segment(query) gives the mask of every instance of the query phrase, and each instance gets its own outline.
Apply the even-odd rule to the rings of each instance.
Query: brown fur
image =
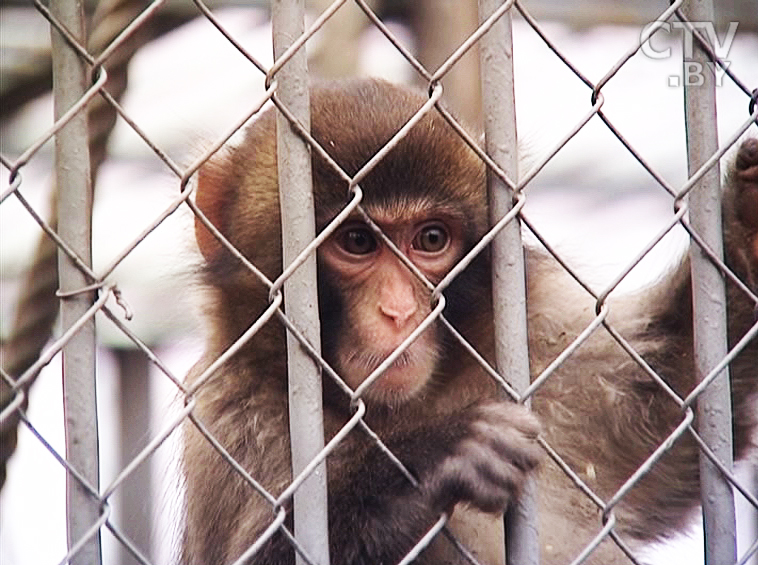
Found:
[[[465,515],[477,520],[477,511],[500,513],[539,457],[534,440],[537,429],[529,413],[511,404],[495,401],[492,379],[439,328],[429,330],[441,355],[435,370],[414,394],[390,400],[368,389],[366,421],[420,480],[416,490],[361,433],[353,432],[328,460],[331,558],[334,564],[392,563],[401,558],[443,511],[460,503],[475,507]],[[566,361],[535,397],[533,407],[542,422],[543,436],[600,497],[609,498],[682,420],[679,408],[601,328]],[[198,392],[195,413],[239,464],[275,496],[291,481],[283,328],[275,320],[267,325]],[[484,167],[439,115],[427,116],[362,182],[367,210],[380,214],[429,202],[460,215],[465,247],[471,247],[487,227]],[[273,110],[252,125],[244,142],[201,169],[197,201],[204,212],[244,256],[271,278],[282,272]],[[243,553],[273,518],[272,509],[190,425],[183,459],[187,490],[187,516],[182,558],[184,565],[229,563]],[[424,101],[417,93],[376,81],[353,81],[316,87],[312,95],[312,135],[349,174],[354,174],[403,124]],[[611,322],[681,396],[693,388],[689,266],[684,262],[661,283],[635,297],[611,303]],[[686,435],[623,500],[617,510],[619,531],[628,540],[652,541],[681,529],[698,500],[698,451]],[[588,295],[546,258],[527,249],[529,330],[532,373],[538,375],[589,322],[595,305]],[[197,239],[205,259],[212,331],[203,358],[188,377],[190,383],[248,328],[267,306],[268,288],[237,261],[198,222]],[[597,509],[550,460],[540,470],[539,500],[544,564],[573,559],[602,527]],[[727,255],[738,276],[755,285],[758,220],[734,206],[753,211],[758,207],[758,141],[744,145],[726,197]],[[493,358],[487,256],[481,256],[446,291],[448,318],[487,358]],[[334,365],[348,332],[359,330],[375,290],[362,297],[320,256],[319,286],[325,358]],[[758,347],[754,340],[732,365],[737,455],[745,453],[755,423]],[[313,157],[314,185],[318,227],[322,228],[347,201],[347,186],[321,159]],[[730,343],[734,343],[754,321],[752,301],[730,287]],[[329,438],[349,416],[348,401],[325,376],[325,424]],[[284,536],[276,535],[252,561],[269,565],[294,563],[294,554]],[[606,542],[589,561],[606,564],[625,561],[616,547]],[[484,553],[488,537],[463,535]],[[424,564],[441,562],[426,553]],[[496,488],[484,479],[497,474]]]

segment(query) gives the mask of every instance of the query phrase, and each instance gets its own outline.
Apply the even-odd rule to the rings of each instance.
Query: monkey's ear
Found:
[[[227,220],[224,210],[228,210],[231,204],[230,200],[233,196],[226,172],[228,163],[224,156],[217,156],[210,161],[203,165],[198,172],[198,184],[196,190],[196,204],[214,226],[228,237]],[[222,249],[222,245],[219,241],[196,216],[195,221],[195,236],[200,250],[206,260],[210,262],[217,258]]]

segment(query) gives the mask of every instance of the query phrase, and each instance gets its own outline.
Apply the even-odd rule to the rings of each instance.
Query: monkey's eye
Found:
[[[430,253],[438,253],[446,249],[450,240],[449,234],[445,228],[438,224],[433,224],[422,227],[415,236],[412,243],[412,247],[419,251]]]
[[[376,239],[374,235],[369,228],[363,227],[353,227],[343,231],[340,237],[340,243],[343,249],[347,252],[354,255],[364,255],[369,254],[376,250],[378,246]]]

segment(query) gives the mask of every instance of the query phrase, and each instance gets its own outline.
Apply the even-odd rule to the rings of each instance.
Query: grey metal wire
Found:
[[[92,358],[95,342],[78,343],[81,329],[89,326],[97,312],[103,312],[173,385],[184,403],[103,490],[90,470],[98,452],[92,441],[78,454],[58,455],[28,421],[23,409],[25,374],[16,380],[2,374],[16,395],[0,414],[0,423],[14,413],[54,455],[82,496],[69,502],[72,526],[69,550],[63,561],[97,562],[97,537],[105,526],[140,564],[151,561],[110,518],[110,499],[139,466],[188,420],[192,423],[231,467],[272,506],[272,522],[239,559],[239,564],[254,555],[276,531],[288,538],[302,563],[327,564],[326,497],[306,491],[317,475],[322,481],[318,489],[325,494],[325,460],[350,432],[358,429],[415,484],[411,474],[363,419],[366,407],[361,395],[427,324],[442,323],[503,390],[518,402],[527,403],[593,333],[605,331],[682,411],[680,423],[610,498],[600,497],[543,437],[539,440],[548,455],[599,511],[598,535],[576,556],[575,563],[586,561],[604,540],[612,540],[633,563],[639,560],[619,533],[618,505],[682,435],[690,435],[700,447],[708,558],[727,563],[743,563],[757,550],[755,542],[742,557],[735,554],[732,489],[742,493],[751,505],[758,506],[755,494],[735,479],[731,462],[731,434],[725,373],[729,364],[758,334],[758,322],[728,350],[723,322],[711,336],[703,322],[722,317],[723,300],[695,300],[701,383],[682,399],[623,337],[610,319],[612,304],[607,298],[673,226],[682,225],[691,236],[694,275],[709,296],[720,290],[724,276],[758,306],[757,296],[730,272],[720,255],[720,228],[706,209],[717,206],[718,160],[758,118],[754,104],[751,115],[720,145],[715,141],[716,118],[702,110],[691,112],[687,126],[691,139],[689,179],[679,186],[665,180],[604,113],[604,89],[664,23],[677,16],[701,46],[699,61],[713,60],[750,100],[751,92],[708,46],[690,22],[709,19],[709,14],[694,12],[686,0],[675,1],[595,82],[584,76],[552,41],[521,1],[482,2],[482,24],[435,70],[426,69],[365,1],[337,0],[308,26],[289,30],[289,41],[278,46],[276,62],[267,68],[234,38],[201,0],[194,0],[199,10],[251,64],[267,86],[252,108],[188,166],[173,161],[106,91],[108,57],[159,10],[164,0],[155,0],[97,58],[89,53],[64,16],[36,1],[37,8],[65,39],[56,49],[56,57],[69,48],[85,70],[94,69],[94,81],[77,90],[65,83],[71,104],[44,133],[14,159],[0,154],[0,161],[10,174],[9,186],[0,195],[0,206],[13,195],[54,241],[78,282],[65,286],[64,310],[79,302],[88,306],[68,313],[63,333],[39,358],[30,371],[39,371],[59,351],[73,349]],[[105,303],[119,291],[108,279],[142,241],[176,211],[185,207],[270,290],[270,305],[248,330],[187,388],[158,357]],[[47,225],[22,195],[23,170],[51,138],[63,144],[78,122],[70,143],[87,143],[80,124],[87,103],[100,94],[177,178],[179,190],[174,200],[105,266],[95,273],[75,236]],[[438,285],[432,285],[374,224],[362,206],[361,180],[424,115],[438,111],[482,160],[501,195],[506,196],[506,207],[496,209],[492,228]],[[531,182],[585,125],[596,115],[672,201],[672,218],[599,293],[568,265],[523,212]],[[310,230],[295,237],[306,244],[285,253],[285,271],[274,281],[269,280],[214,228],[192,200],[194,173],[271,101],[277,107],[285,141],[302,153],[300,166],[280,172],[298,179],[309,178],[306,164],[315,151],[346,182],[346,207],[318,236]],[[359,387],[352,391],[320,355],[317,326],[306,330],[286,289],[313,261],[318,247],[352,213],[361,214],[380,237],[432,292],[432,312],[417,330]],[[302,350],[300,361],[308,370],[332,380],[352,401],[352,418],[325,446],[320,439],[297,434],[320,427],[306,422],[293,399],[293,450],[300,453],[290,485],[277,496],[266,491],[225,449],[194,414],[194,397],[227,361],[275,316],[288,328],[289,350]],[[354,176],[347,175],[308,133],[308,120],[297,94],[288,94],[287,70],[302,63],[295,76],[301,89],[306,77],[303,48],[338,10],[358,10],[394,45],[429,89],[429,99],[405,127]],[[506,296],[517,300],[498,317],[516,321],[502,339],[518,357],[505,361],[499,356],[494,368],[442,318],[447,287],[480,253],[501,247],[511,256],[522,251],[517,223],[521,222],[596,303],[596,315],[546,369],[531,379],[525,358],[526,328],[518,313],[524,308],[524,291],[509,284]],[[491,83],[486,64],[483,68],[485,88],[487,144],[483,149],[442,104],[440,79],[475,45],[485,51],[503,39],[514,9],[588,90],[587,112],[521,175],[515,163],[515,116],[497,114],[512,102],[498,97],[513,91],[513,82]],[[520,549],[508,562],[535,563],[539,561],[534,504],[523,501],[528,519],[509,538],[509,545]],[[93,368],[85,365],[75,369],[86,377],[67,398],[90,396],[77,415],[94,429]],[[438,535],[449,536],[467,562],[477,562],[449,532],[445,514],[401,562],[410,562]],[[277,26],[302,21],[302,2],[276,2],[272,14]],[[62,193],[65,218],[72,222],[86,221],[74,212],[83,190],[82,178],[65,181],[76,193]],[[305,513],[296,512],[294,534],[285,525],[285,504],[303,497],[317,502]],[[720,410],[700,412],[698,429],[694,429],[695,401],[699,408],[713,402]],[[321,386],[314,379],[305,407],[312,408]],[[713,188],[705,205],[697,199],[704,185]],[[284,229],[303,223],[284,217]],[[522,375],[521,382],[504,380],[503,375]],[[497,133],[513,132],[513,138],[496,139]],[[512,282],[523,278],[523,271],[514,270]],[[315,296],[301,296],[304,303],[315,303]],[[511,154],[497,154],[500,147],[508,147]],[[496,47],[508,52],[507,42]],[[285,311],[282,291],[288,298]]]

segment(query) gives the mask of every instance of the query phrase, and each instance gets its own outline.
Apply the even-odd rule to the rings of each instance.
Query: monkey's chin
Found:
[[[403,367],[393,364],[379,376],[377,380],[368,388],[367,395],[371,399],[389,405],[397,405],[405,402],[419,394],[431,378],[431,369],[424,367]]]
[[[415,349],[411,346],[380,374],[366,390],[365,396],[367,400],[391,406],[401,404],[418,395],[430,381],[436,365],[436,356],[430,353],[428,349],[422,348]],[[356,386],[363,382],[381,363],[389,355],[366,353],[352,356],[345,364],[346,373],[358,377],[357,382],[347,383]]]

